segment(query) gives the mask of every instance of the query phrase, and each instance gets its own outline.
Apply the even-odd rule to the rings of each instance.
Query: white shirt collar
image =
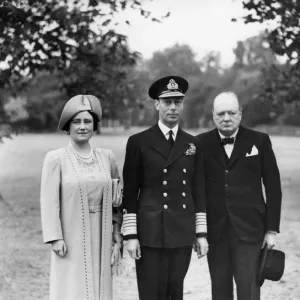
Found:
[[[236,131],[236,132],[231,135],[230,138],[234,138],[234,140],[239,130],[238,128]],[[221,138],[222,139],[226,137],[219,131],[218,132],[220,136]]]
[[[178,127],[179,128],[178,124],[174,127],[172,129],[168,127],[159,120],[158,123],[158,125],[160,129],[166,138],[167,139],[169,139],[169,131],[172,130],[173,132],[173,136],[175,142],[178,131]]]

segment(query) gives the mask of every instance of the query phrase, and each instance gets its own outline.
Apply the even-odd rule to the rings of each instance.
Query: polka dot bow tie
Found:
[[[233,137],[229,138],[231,137],[226,137],[221,139],[221,143],[224,147],[226,144],[233,144],[234,142],[234,138]]]

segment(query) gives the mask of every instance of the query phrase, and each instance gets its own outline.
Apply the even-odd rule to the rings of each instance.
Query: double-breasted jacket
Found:
[[[123,170],[124,190],[123,202],[124,214],[123,222],[125,239],[138,238],[142,245],[150,247],[173,248],[181,247],[193,244],[196,232],[200,234],[206,232],[205,202],[202,189],[198,182],[203,174],[203,162],[201,153],[197,149],[197,139],[179,128],[174,146],[171,150],[168,142],[157,124],[147,130],[130,137],[127,144],[125,161]],[[196,229],[195,220],[199,216],[204,220]]]

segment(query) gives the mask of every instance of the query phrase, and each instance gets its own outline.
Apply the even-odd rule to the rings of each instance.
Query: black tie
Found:
[[[168,141],[171,147],[172,149],[173,147],[175,142],[173,138],[173,132],[171,129],[169,132],[169,137]]]
[[[226,144],[233,144],[234,142],[234,138],[233,137],[229,138],[231,137],[226,137],[221,139],[221,143],[224,147]]]

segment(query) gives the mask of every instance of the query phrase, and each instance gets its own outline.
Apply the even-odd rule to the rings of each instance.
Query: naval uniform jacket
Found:
[[[179,128],[172,152],[168,142],[157,124],[147,130],[132,136],[128,139],[123,174],[124,183],[123,198],[124,217],[123,224],[125,239],[138,238],[142,246],[162,248],[174,248],[187,246],[193,244],[197,232],[197,236],[206,233],[206,226],[205,203],[203,195],[203,191],[197,182],[203,175],[202,157],[196,146],[197,139]],[[199,216],[203,219],[195,227],[195,215],[197,220]]]
[[[282,193],[279,172],[269,136],[266,134],[245,128],[240,126],[230,159],[227,158],[224,148],[221,144],[221,140],[217,129],[201,134],[198,137],[203,152],[205,173],[204,182],[199,182],[200,185],[205,186],[206,192],[207,223],[208,227],[208,241],[210,242],[218,240],[225,226],[225,222],[228,216],[235,231],[242,240],[249,242],[260,242],[267,230],[279,232]],[[265,200],[263,193],[263,184],[265,189]]]

